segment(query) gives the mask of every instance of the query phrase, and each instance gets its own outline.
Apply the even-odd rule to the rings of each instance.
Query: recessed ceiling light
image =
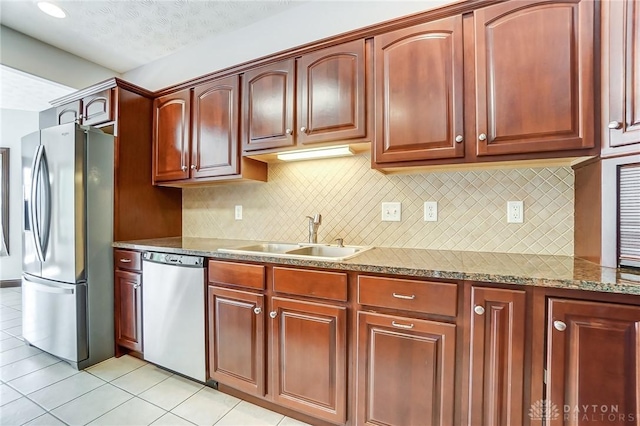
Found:
[[[41,11],[53,17],[58,18],[65,18],[66,14],[63,9],[56,5],[48,2],[38,2],[37,4]]]

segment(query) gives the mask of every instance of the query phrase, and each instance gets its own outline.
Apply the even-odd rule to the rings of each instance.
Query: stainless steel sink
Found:
[[[271,256],[289,258],[323,260],[338,261],[352,258],[374,247],[356,246],[344,246],[298,243],[287,243],[269,242],[231,248],[221,248],[217,250],[224,253],[255,255],[262,256]]]

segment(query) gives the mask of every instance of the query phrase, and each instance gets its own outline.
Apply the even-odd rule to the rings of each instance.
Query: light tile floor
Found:
[[[110,359],[79,372],[60,360],[37,349],[26,345],[21,338],[21,288],[0,288],[0,425],[104,425],[115,426],[138,425],[171,425],[294,426],[302,426],[306,424],[241,400],[166,371],[144,361],[128,356]]]

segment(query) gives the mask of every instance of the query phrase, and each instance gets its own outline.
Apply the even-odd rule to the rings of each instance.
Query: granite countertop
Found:
[[[244,255],[218,252],[217,248],[232,248],[256,243],[256,241],[181,237],[115,242],[112,247],[128,249],[157,251],[171,253],[197,255],[220,259],[252,261],[284,265],[317,267],[337,270],[404,275],[416,277],[466,280],[594,291],[625,294],[640,294],[640,270],[607,268],[588,261],[567,256],[556,256],[478,252],[394,248],[377,247],[348,260],[338,261],[301,260],[271,256]]]

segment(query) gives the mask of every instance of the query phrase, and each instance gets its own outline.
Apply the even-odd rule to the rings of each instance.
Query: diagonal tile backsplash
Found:
[[[344,238],[345,244],[411,248],[561,255],[573,255],[574,174],[570,167],[508,169],[425,173],[420,174],[386,175],[370,169],[370,154],[361,154],[354,157],[269,165],[269,183],[241,183],[202,188],[183,188],[183,236],[282,241],[307,241],[307,220],[305,216],[321,213],[323,218],[318,235],[318,242],[332,242],[337,238]],[[402,202],[402,222],[381,222],[381,204],[384,200]],[[524,200],[524,224],[506,224],[506,205],[509,200]],[[423,201],[438,201],[438,222],[423,222]],[[234,220],[234,205],[243,205],[243,220]]]

